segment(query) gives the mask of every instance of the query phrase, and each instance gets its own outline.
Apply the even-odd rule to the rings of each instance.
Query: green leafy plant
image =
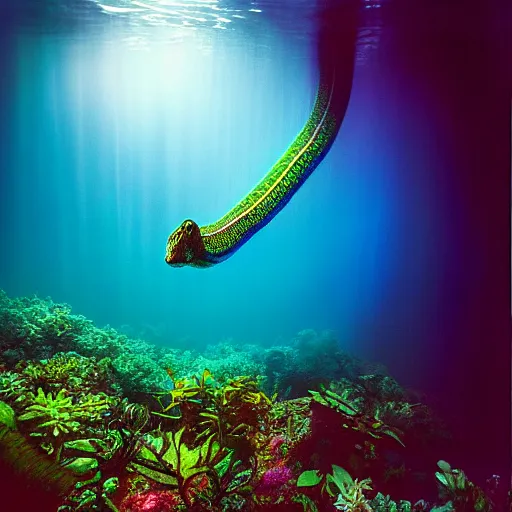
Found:
[[[439,494],[442,499],[452,501],[456,510],[461,511],[468,510],[466,511],[486,512],[492,510],[491,503],[481,488],[469,481],[462,470],[451,468],[450,464],[445,461],[441,460],[437,463],[440,471],[436,472],[436,477],[439,487]]]
[[[45,391],[56,390],[64,387],[71,392],[81,392],[108,391],[112,380],[110,359],[105,358],[98,362],[93,358],[82,357],[78,354],[72,353],[57,353],[50,359],[38,361],[22,361],[15,366],[21,377],[33,388],[42,387]]]
[[[300,474],[297,481],[297,487],[313,487],[321,484],[321,493],[325,492],[332,497],[338,497],[334,504],[338,510],[342,510],[358,512],[368,511],[372,510],[363,492],[372,490],[370,479],[365,479],[361,481],[353,480],[349,473],[344,469],[336,465],[332,465],[332,473],[323,475],[318,470],[307,470]]]
[[[19,422],[28,422],[28,429],[31,437],[40,437],[45,440],[40,446],[50,454],[68,437],[89,425],[102,421],[102,414],[107,412],[118,400],[102,393],[96,394],[83,394],[75,397],[69,396],[67,390],[61,389],[55,396],[49,391],[46,395],[40,387],[36,394],[29,392],[24,400],[31,404],[26,406],[23,413],[18,418]]]
[[[350,483],[345,483],[339,488],[340,492],[334,506],[339,510],[354,512],[371,512],[372,510],[370,503],[364,494],[364,491],[370,491],[372,490],[370,478],[359,481],[356,479]]]
[[[36,395],[32,394],[32,398],[33,404],[26,407],[25,413],[18,417],[19,421],[26,421],[37,420],[36,429],[45,431],[50,430],[52,434],[56,437],[63,433],[76,432],[81,425],[77,420],[81,415],[77,413],[74,409],[71,396],[66,396],[66,390],[62,388],[54,398],[50,391],[46,396],[41,387],[39,388]],[[34,433],[31,435],[44,435],[41,433]]]
[[[153,412],[154,415],[172,420],[179,420],[178,426],[186,426],[185,438],[188,443],[196,443],[212,436],[221,446],[235,449],[237,456],[247,459],[254,455],[255,451],[263,447],[265,440],[263,433],[267,431],[270,419],[269,413],[273,403],[259,388],[258,383],[254,378],[247,376],[238,377],[220,385],[206,368],[201,375],[174,381],[174,389],[168,392],[156,394],[162,408],[162,412]],[[170,403],[166,406],[164,402],[166,396],[170,398]]]
[[[385,424],[376,418],[367,416],[363,413],[361,413],[348,402],[336,393],[322,386],[320,392],[310,390],[309,392],[312,396],[313,400],[340,413],[343,419],[342,426],[368,435],[379,440],[384,436],[390,437],[403,446],[405,446],[399,436],[403,434],[400,430]]]
[[[0,428],[4,427],[4,426],[12,430],[16,428],[15,412],[10,405],[0,400]]]
[[[129,469],[159,483],[172,488],[177,488],[184,503],[190,508],[198,499],[211,504],[220,502],[223,497],[238,492],[255,476],[256,464],[248,467],[235,458],[233,449],[222,448],[214,438],[213,434],[199,444],[192,446],[184,442],[185,427],[182,427],[178,432],[166,432],[159,436],[145,435],[142,448],[135,461],[130,464]]]
[[[15,400],[27,390],[26,385],[26,379],[22,378],[19,374],[15,372],[8,371],[6,372],[0,373],[0,396],[5,399],[11,401]]]

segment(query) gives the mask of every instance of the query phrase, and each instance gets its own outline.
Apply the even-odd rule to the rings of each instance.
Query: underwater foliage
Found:
[[[213,512],[274,510],[319,512],[341,510],[357,512],[481,511],[504,510],[505,501],[495,474],[485,490],[469,481],[465,473],[439,460],[437,473],[429,466],[419,484],[412,465],[423,453],[419,448],[444,432],[430,409],[403,388],[382,368],[342,353],[331,332],[302,331],[288,344],[263,349],[226,341],[209,347],[203,355],[171,348],[165,350],[121,334],[109,327],[100,330],[85,318],[71,314],[71,308],[36,298],[9,299],[2,291],[0,297],[0,456],[13,472],[22,473],[60,497],[59,512],[113,511],[132,512],[181,511]],[[401,493],[413,489],[416,501],[403,500]],[[423,501],[417,489],[423,490],[431,502]]]
[[[5,402],[0,402],[0,459],[11,466],[13,471],[21,473],[26,477],[35,482],[40,486],[52,489],[57,492],[62,493],[69,492],[77,480],[74,475],[52,460],[39,453],[22,434],[17,431],[15,410]]]
[[[439,484],[440,496],[444,499],[452,502],[456,510],[473,510],[479,512],[493,510],[490,501],[486,496],[483,490],[468,480],[465,474],[462,470],[451,468],[450,464],[444,461],[439,461],[438,464],[440,471],[436,472],[436,478]]]
[[[87,357],[94,357],[98,360],[108,357],[112,362],[112,368],[116,375],[116,385],[126,393],[136,390],[144,391],[157,390],[165,374],[156,361],[156,349],[151,345],[141,340],[131,339],[108,326],[103,329],[96,327],[93,322],[80,315],[71,314],[71,307],[65,304],[56,304],[50,299],[41,299],[37,297],[11,299],[0,289],[0,352],[5,363],[11,367],[20,361],[35,360],[46,360],[60,352],[74,352]]]

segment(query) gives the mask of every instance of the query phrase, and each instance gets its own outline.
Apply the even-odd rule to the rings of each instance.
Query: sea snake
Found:
[[[168,237],[165,260],[170,266],[181,266],[208,267],[221,262],[230,257],[256,233],[271,221],[284,207],[324,158],[331,147],[342,123],[349,100],[352,84],[356,25],[354,4],[344,2],[325,10],[321,18],[317,49],[319,80],[313,109],[305,125],[285,153],[251,192],[218,221],[202,227],[188,218]]]

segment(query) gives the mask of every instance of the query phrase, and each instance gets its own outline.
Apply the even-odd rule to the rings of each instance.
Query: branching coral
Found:
[[[82,392],[112,391],[112,365],[110,359],[106,358],[98,362],[93,358],[87,358],[72,352],[55,354],[51,359],[39,361],[22,361],[16,365],[16,370],[25,381],[27,386],[33,388],[42,387],[44,391],[58,390],[65,386],[68,391],[73,393]]]
[[[109,357],[113,362],[113,366],[116,371],[118,382],[125,392],[144,391],[156,391],[164,373],[156,361],[155,352],[150,345],[140,340],[132,340],[108,326],[102,329],[95,326],[93,322],[80,315],[71,314],[71,308],[64,304],[55,304],[51,299],[29,298],[9,299],[2,291],[2,302],[0,310],[0,350],[11,367],[20,361],[52,358],[58,352],[74,352],[87,357],[93,356],[99,359]]]

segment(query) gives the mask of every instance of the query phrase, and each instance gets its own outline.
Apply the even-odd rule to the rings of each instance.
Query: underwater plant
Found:
[[[350,484],[343,485],[340,489],[340,492],[334,504],[337,510],[340,510],[348,512],[371,512],[372,510],[370,503],[364,495],[364,491],[372,491],[371,480],[367,479],[360,481],[356,479]]]
[[[215,380],[209,370],[205,369],[201,375],[174,381],[174,389],[156,395],[163,412],[152,412],[157,416],[172,420],[179,420],[179,425],[187,426],[186,438],[190,441],[194,440],[198,441],[212,436],[221,446],[235,449],[238,455],[246,459],[253,455],[255,451],[261,447],[263,442],[263,433],[269,430],[269,412],[273,403],[259,388],[257,381],[247,376],[230,379],[223,385]],[[166,397],[171,401],[167,406],[163,401]]]
[[[363,492],[372,490],[370,479],[365,479],[360,481],[352,478],[348,472],[339,466],[332,464],[332,472],[324,475],[315,470],[307,470],[300,474],[297,481],[297,487],[307,487],[320,486],[320,493],[326,492],[329,496],[337,498],[333,505],[339,510],[361,512],[372,512],[372,507]]]
[[[212,435],[202,442],[194,447],[186,444],[182,438],[186,427],[182,427],[178,432],[167,432],[157,437],[147,434],[143,440],[143,446],[135,461],[130,464],[129,469],[142,475],[171,489],[177,489],[179,495],[187,507],[195,506],[207,510],[213,510],[226,495],[242,492],[245,485],[254,477],[256,468],[255,459],[252,466],[247,466],[233,457],[233,450],[222,448]]]
[[[129,474],[127,467],[135,458],[142,447],[141,441],[144,430],[149,426],[149,415],[146,408],[139,404],[131,404],[125,400],[119,405],[117,417],[112,419],[103,431],[97,431],[98,437],[68,441],[64,443],[57,457],[63,467],[80,475],[82,479],[76,484],[74,490],[66,496],[60,511],[75,510],[107,510],[118,511],[115,503],[121,481],[125,481]]]
[[[451,501],[457,511],[466,511],[486,512],[492,510],[492,505],[482,489],[468,480],[465,474],[462,470],[452,468],[446,461],[441,460],[437,463],[440,471],[436,472],[436,477],[439,487],[439,496],[445,501]]]
[[[8,401],[13,401],[23,394],[27,390],[26,379],[22,378],[17,372],[8,371],[0,373],[0,397]]]
[[[413,506],[409,501],[404,500],[400,500],[397,504],[389,495],[385,495],[380,492],[378,492],[373,499],[370,500],[370,504],[371,508],[374,512],[410,512],[414,511],[418,512],[423,509],[423,503],[419,502]]]
[[[32,388],[42,387],[45,391],[58,390],[64,385],[69,392],[113,392],[112,386],[113,382],[112,365],[110,358],[105,358],[96,363],[96,358],[88,358],[73,352],[57,353],[50,359],[38,361],[21,361],[16,366],[16,370],[27,382]]]
[[[0,289],[0,352],[8,367],[13,368],[19,361],[40,360],[48,360],[58,353],[73,352],[77,355],[101,359],[110,358],[113,369],[116,373],[116,384],[124,393],[157,391],[164,376],[164,372],[157,361],[157,353],[154,347],[144,341],[131,339],[109,326],[102,328],[96,327],[93,322],[80,315],[71,314],[71,307],[65,304],[56,304],[50,298],[44,299],[36,297],[28,298],[24,297],[11,299]]]
[[[461,472],[440,460],[435,478],[441,499],[436,508],[421,499],[415,503],[391,498],[407,488],[407,498],[418,495],[423,487],[429,492],[426,473],[408,463],[422,452],[418,451],[409,458],[411,444],[422,447],[435,427],[428,409],[384,372],[359,375],[365,364],[335,348],[338,344],[332,333],[301,332],[290,344],[261,349],[227,340],[212,346],[203,354],[175,349],[157,348],[141,340],[128,338],[109,327],[99,330],[92,322],[70,313],[70,308],[37,298],[12,300],[0,292],[0,394],[0,458],[17,475],[22,472],[62,497],[60,512],[178,510],[213,512],[279,510],[320,512],[326,510],[405,512],[464,510],[497,511],[503,502],[496,475],[488,487],[495,493],[487,495]],[[301,391],[310,383],[309,396],[288,399]],[[239,376],[237,366],[248,371]],[[213,375],[209,363],[220,372]]]
[[[43,454],[29,443],[21,433],[17,431],[15,412],[11,406],[4,402],[0,402],[0,459],[16,472],[21,473],[28,479],[42,486],[46,486],[62,494],[69,492],[79,479],[74,474]]]
[[[18,421],[30,423],[29,429],[31,437],[42,437],[45,441],[40,445],[51,455],[56,445],[60,445],[56,438],[68,435],[95,423],[103,422],[103,414],[117,403],[117,399],[102,393],[95,394],[83,393],[75,397],[69,396],[69,392],[63,388],[54,396],[50,391],[46,394],[39,387],[36,394],[28,392],[23,401],[26,405],[22,414],[18,417]]]
[[[360,412],[350,403],[334,392],[322,386],[320,391],[310,391],[313,400],[326,407],[336,410],[342,417],[342,426],[368,435],[376,439],[381,439],[384,435],[393,439],[403,446],[405,446],[400,438],[402,432],[395,428],[385,424],[375,417],[368,416],[364,413]]]
[[[76,432],[81,423],[75,420],[83,417],[83,413],[74,409],[72,399],[67,393],[65,389],[61,389],[57,395],[53,397],[51,391],[46,395],[40,387],[35,395],[30,392],[27,399],[33,404],[26,407],[24,413],[17,419],[20,421],[26,421],[37,420],[35,427],[36,430],[49,430],[56,437],[63,433],[67,434],[71,431]],[[35,432],[30,435],[43,435],[45,434]]]

